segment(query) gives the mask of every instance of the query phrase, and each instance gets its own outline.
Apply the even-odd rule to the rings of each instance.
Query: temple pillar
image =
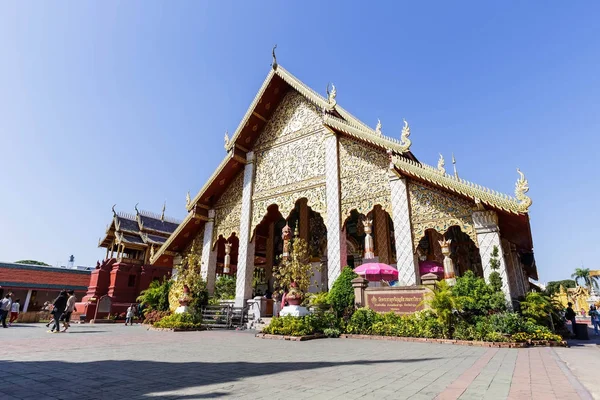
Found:
[[[300,201],[299,224],[299,236],[303,239],[308,243],[309,239],[309,217],[308,202],[305,198]]]
[[[207,290],[210,295],[213,295],[215,287],[216,275],[217,251],[212,249],[212,241],[214,224],[215,214],[215,210],[208,210],[208,221],[205,223],[204,232],[201,265],[201,274],[202,278],[206,283]]]
[[[498,223],[498,217],[495,211],[475,211],[472,215],[477,237],[482,264],[483,272],[485,280],[489,283],[489,276],[493,271],[490,266],[491,255],[495,246],[498,248],[499,273],[502,279],[502,289],[505,295],[508,304],[512,305],[512,298],[509,286],[507,272],[507,267],[502,246]]]
[[[20,311],[24,313],[27,312],[31,298],[32,294],[32,289],[28,289],[27,293],[22,311]]]
[[[346,261],[341,259],[341,241],[347,239],[341,237],[342,230],[340,216],[340,190],[339,167],[339,146],[337,137],[333,132],[324,133],[325,163],[326,191],[327,207],[327,213],[325,222],[327,230],[327,272],[329,289],[341,273],[341,268],[345,265]]]
[[[243,307],[246,300],[251,298],[252,292],[251,287],[254,262],[254,246],[250,242],[251,233],[250,228],[252,213],[252,198],[254,178],[254,152],[248,152],[246,156],[247,159],[244,171],[244,175],[240,221],[240,231],[237,270],[236,287],[236,294],[235,305],[238,307]]]
[[[413,251],[413,242],[410,217],[410,209],[408,196],[407,183],[406,179],[399,176],[394,172],[390,171],[389,180],[391,196],[392,214],[392,218],[394,226],[394,235],[395,239],[397,267],[399,274],[399,281],[401,285],[414,285],[419,282],[420,276],[417,261]]]

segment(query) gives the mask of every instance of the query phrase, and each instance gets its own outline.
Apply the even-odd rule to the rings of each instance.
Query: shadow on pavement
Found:
[[[69,388],[73,395],[100,396],[112,396],[107,390],[113,390],[116,397],[128,397],[132,395],[149,395],[158,396],[162,399],[183,399],[216,398],[236,395],[225,391],[230,388],[220,388],[216,391],[205,393],[191,394],[190,391],[203,392],[201,386],[232,383],[248,377],[266,376],[281,373],[353,365],[401,364],[437,360],[444,357],[384,360],[361,360],[337,362],[320,361],[312,362],[172,362],[129,360],[108,360],[88,362],[50,361],[23,361],[11,360],[2,362],[2,369],[10,372],[12,377],[26,381],[26,385],[18,386],[4,385],[0,390],[0,396],[7,395],[18,397],[26,396],[44,395],[48,393],[49,383],[60,381],[62,375],[66,381],[76,376],[84,379],[77,379],[77,384]],[[185,389],[186,393],[168,393]]]
[[[577,347],[595,345],[600,346],[600,336],[596,336],[594,332],[593,328],[592,328],[588,326],[588,332],[589,340],[581,340],[571,339],[567,340],[568,346],[571,347]]]

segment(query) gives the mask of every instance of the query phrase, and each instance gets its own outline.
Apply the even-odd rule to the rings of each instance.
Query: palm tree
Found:
[[[586,287],[591,291],[593,285],[596,289],[600,288],[598,283],[599,277],[590,275],[590,268],[577,268],[571,276],[578,285],[579,283],[579,279],[583,280]]]

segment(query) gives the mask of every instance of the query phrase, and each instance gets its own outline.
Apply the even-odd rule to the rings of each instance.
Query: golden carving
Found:
[[[443,156],[440,152],[440,157],[438,161],[437,168],[440,173],[444,175],[446,174],[445,163],[445,161]]]
[[[327,85],[327,90],[326,88],[327,96],[327,100],[331,108],[335,107],[337,103],[336,99],[337,93],[336,89],[333,83]],[[329,89],[330,85],[332,87],[331,92]]]
[[[389,160],[386,153],[350,139],[340,137],[339,142],[340,174],[341,208],[341,215],[342,221],[348,217],[353,209],[364,215],[368,214],[378,203],[385,210],[391,213],[391,195],[389,185],[388,170]]]
[[[382,125],[380,120],[378,118],[378,120],[375,131],[378,135],[382,135]]]
[[[305,134],[315,130],[322,126],[321,118],[316,107],[310,103],[301,95],[297,91],[290,90],[284,97],[255,143],[254,150],[256,152],[275,145],[287,142]]]
[[[228,133],[228,131],[226,131],[224,137],[224,148],[227,150],[229,147],[231,143],[230,140]]]
[[[409,193],[414,246],[416,249],[420,240],[424,236],[426,229],[433,229],[442,235],[452,226],[456,225],[473,240],[476,245],[478,243],[472,218],[473,204],[467,201],[430,187],[415,183],[409,182]]]
[[[519,173],[520,177],[516,182],[515,191],[515,196],[518,201],[519,199],[519,206],[522,211],[527,212],[529,207],[532,205],[532,199],[525,194],[529,191],[528,181],[525,178],[524,174],[517,168],[517,172]]]
[[[231,182],[228,187],[215,204],[215,223],[213,231],[213,244],[218,238],[220,234],[226,238],[230,236],[232,232],[239,233],[240,219],[242,203],[243,177],[243,171],[240,171]]]
[[[409,140],[410,132],[410,128],[408,122],[404,119],[403,118],[404,125],[401,134],[401,142],[402,152],[404,152],[409,151],[412,143],[410,139]]]

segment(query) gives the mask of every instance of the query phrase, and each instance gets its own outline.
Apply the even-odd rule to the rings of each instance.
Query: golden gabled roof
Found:
[[[531,199],[524,194],[528,191],[527,184],[521,172],[519,171],[521,177],[517,182],[515,192],[517,197],[510,196],[445,173],[429,165],[407,159],[408,158],[392,155],[392,162],[399,171],[449,190],[486,205],[516,214],[526,214],[532,203]]]

